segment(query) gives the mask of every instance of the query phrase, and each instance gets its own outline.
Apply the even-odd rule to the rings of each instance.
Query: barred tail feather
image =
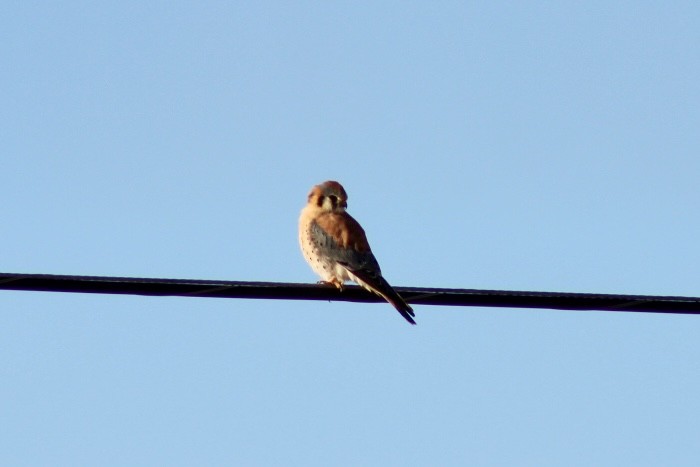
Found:
[[[391,286],[381,275],[376,276],[372,275],[367,275],[360,273],[359,276],[357,271],[347,271],[351,273],[355,281],[364,288],[383,298],[389,303],[412,325],[416,325],[414,318],[415,314],[412,308],[406,302]]]
[[[415,315],[412,309],[401,297],[396,294],[396,298],[391,298],[387,296],[383,296],[383,298],[396,308],[396,309],[410,324],[415,325],[417,324],[413,318]]]

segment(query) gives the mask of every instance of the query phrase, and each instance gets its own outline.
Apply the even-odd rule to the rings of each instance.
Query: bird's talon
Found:
[[[328,286],[332,286],[338,289],[340,290],[338,291],[343,291],[344,287],[343,283],[339,281],[333,281],[335,280],[328,281],[324,281],[322,280],[317,282],[318,284]]]

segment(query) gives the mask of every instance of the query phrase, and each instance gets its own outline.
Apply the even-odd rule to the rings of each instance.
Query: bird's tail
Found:
[[[416,325],[414,311],[406,302],[379,273],[362,270],[351,270],[341,263],[346,269],[352,279],[365,289],[383,298],[389,303],[412,325]]]
[[[412,325],[417,325],[414,319],[415,313],[411,307],[388,283],[381,275],[378,279],[380,287],[370,289],[371,291],[385,299],[389,303]]]

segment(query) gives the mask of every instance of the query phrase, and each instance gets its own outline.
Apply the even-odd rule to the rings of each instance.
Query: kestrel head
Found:
[[[326,181],[313,187],[308,196],[308,203],[316,206],[326,211],[333,212],[344,212],[347,206],[347,195],[341,184],[335,181]]]

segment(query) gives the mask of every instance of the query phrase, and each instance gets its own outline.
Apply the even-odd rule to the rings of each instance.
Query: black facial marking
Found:
[[[317,198],[317,202],[316,203],[318,207],[321,207],[323,205],[324,197],[323,195],[322,195]]]

